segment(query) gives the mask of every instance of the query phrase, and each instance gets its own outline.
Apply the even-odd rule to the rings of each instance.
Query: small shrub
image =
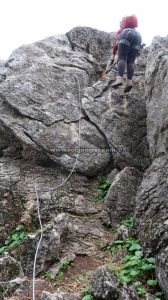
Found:
[[[122,284],[133,284],[135,287],[139,295],[142,296],[148,291],[152,289],[155,294],[155,300],[160,300],[161,298],[162,292],[160,292],[154,270],[155,270],[155,258],[153,257],[145,258],[139,240],[132,237],[130,237],[124,240],[116,240],[111,244],[107,246],[105,250],[109,250],[114,253],[121,251],[126,254],[122,259],[119,266],[112,265],[112,269],[116,274]],[[122,224],[126,225],[129,228],[133,228],[134,224],[134,217],[131,217],[123,221]]]
[[[72,265],[72,262],[67,259],[65,259],[61,261],[60,264],[60,269],[56,276],[55,277],[54,281],[56,281],[56,282],[61,280],[63,276],[65,271],[67,270],[70,265]]]
[[[0,248],[0,253],[2,253],[11,249],[21,244],[23,240],[27,237],[28,233],[29,232],[24,231],[24,226],[22,225],[18,225],[16,228],[9,236],[5,241],[5,245],[1,247]]]
[[[46,271],[43,276],[46,280],[50,280],[51,278],[51,272],[50,271]]]
[[[89,288],[85,288],[82,292],[81,294],[82,300],[93,300],[93,298],[92,293],[90,288],[88,287]]]

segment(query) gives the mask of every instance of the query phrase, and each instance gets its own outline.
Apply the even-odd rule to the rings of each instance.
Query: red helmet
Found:
[[[125,17],[124,24],[124,28],[133,28],[138,27],[138,21],[136,16],[134,15],[129,16]]]
[[[125,28],[125,23],[127,16],[125,16],[121,19],[120,24],[121,29],[122,28]]]

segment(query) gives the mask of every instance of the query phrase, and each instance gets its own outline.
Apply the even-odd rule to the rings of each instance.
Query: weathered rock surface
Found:
[[[73,50],[79,50],[89,54],[94,58],[93,65],[96,70],[97,65],[102,68],[105,69],[106,64],[111,54],[113,35],[112,33],[108,33],[86,27],[76,27],[66,34],[69,40]],[[98,72],[101,69],[97,69]]]
[[[79,297],[72,294],[66,293],[56,293],[52,294],[48,292],[44,291],[43,291],[41,296],[41,300],[77,300],[81,299]]]
[[[146,52],[137,61],[135,73],[135,88],[127,95],[123,94],[123,87],[117,91],[112,91],[110,86],[116,75],[116,71],[112,70],[106,80],[100,79],[100,72],[104,69],[111,52],[111,43],[113,34],[109,34],[86,27],[80,27],[72,30],[67,34],[48,38],[30,45],[25,45],[14,51],[6,63],[0,64],[0,208],[0,247],[6,238],[19,223],[25,224],[29,230],[33,224],[34,232],[28,235],[21,245],[9,250],[10,254],[23,271],[24,275],[32,275],[33,260],[40,234],[37,213],[37,190],[39,200],[41,217],[44,228],[43,239],[38,253],[36,271],[37,275],[46,270],[53,264],[57,265],[70,251],[73,257],[77,255],[89,255],[97,250],[97,245],[106,240],[99,219],[93,216],[98,211],[89,201],[87,190],[87,178],[81,175],[73,174],[66,184],[62,186],[74,164],[80,147],[80,154],[74,171],[91,177],[116,167],[115,173],[124,168],[115,178],[113,188],[113,208],[117,213],[113,218],[114,223],[118,222],[133,211],[135,194],[141,176],[137,169],[142,170],[146,169],[150,162],[146,137],[146,113],[144,89],[144,76]],[[92,280],[94,295],[110,300],[115,299],[119,296],[118,290],[119,284],[114,275],[104,268],[100,268]],[[15,279],[8,282],[4,288],[10,295],[23,283]],[[72,295],[52,294],[44,292],[42,298],[47,299],[77,299]],[[132,297],[132,292],[125,288],[124,297]],[[121,177],[122,182],[117,179]]]
[[[83,107],[90,121],[97,126],[102,133],[103,133],[107,140],[116,166],[122,168],[129,165],[141,169],[145,169],[150,163],[148,148],[146,137],[146,112],[144,92],[144,78],[142,75],[135,77],[135,89],[127,95],[123,94],[122,88],[117,91],[111,89],[111,81],[115,79],[116,74],[114,70],[112,70],[108,78],[104,81],[100,80],[91,87],[85,89],[85,94],[82,100]]]
[[[145,300],[155,300],[155,296],[154,296],[149,293],[148,292],[145,296]]]
[[[147,135],[149,146],[150,152],[153,159],[157,157],[162,154],[168,154],[168,129],[168,107],[167,103],[168,93],[167,87],[168,83],[168,55],[167,51],[168,43],[168,37],[163,38],[159,37],[156,37],[151,45],[147,63],[146,76],[146,88],[147,110]]]
[[[137,204],[136,211],[136,226],[138,234],[144,249],[148,254],[153,255],[158,253],[162,249],[167,246],[168,242],[168,200],[167,202],[168,186],[167,180],[168,172],[168,160],[167,156],[155,160],[150,167],[145,173],[143,180],[138,191],[136,200]]]
[[[42,218],[43,221],[51,220],[60,211],[64,209],[62,197],[68,197],[69,203],[67,206],[67,210],[75,212],[76,210],[80,211],[80,205],[76,208],[74,207],[75,201],[79,203],[80,202],[75,198],[80,199],[80,193],[76,190],[82,188],[81,180],[83,182],[88,180],[84,177],[82,177],[73,175],[66,185],[60,189],[55,188],[65,180],[69,173],[62,172],[62,171],[59,167],[51,168],[49,160],[46,167],[36,164],[35,166],[32,160],[31,164],[29,161],[25,162],[21,160],[14,160],[7,158],[1,158],[0,163],[0,238],[0,244],[2,243],[6,234],[16,227],[17,223],[30,224],[38,222],[37,219],[37,202],[35,189],[35,185],[39,195],[40,206]],[[84,198],[81,209],[81,211],[86,212],[87,205]],[[90,211],[94,211],[90,203]],[[60,210],[59,207],[59,198],[60,200]],[[43,159],[43,164],[46,162]],[[72,201],[70,206],[70,200]]]
[[[0,246],[4,246],[4,241],[15,229],[18,223],[25,224],[31,233],[31,226],[35,232],[29,235],[20,245],[13,249],[9,249],[11,254],[21,265],[25,274],[32,274],[33,260],[40,235],[37,214],[37,202],[35,189],[35,185],[38,193],[40,207],[40,212],[44,229],[42,241],[38,256],[36,269],[37,273],[44,271],[48,268],[51,263],[57,262],[70,251],[75,254],[84,255],[89,255],[97,249],[97,242],[104,242],[105,238],[104,230],[99,221],[93,217],[97,210],[86,198],[89,194],[87,187],[87,179],[86,177],[73,174],[65,185],[61,186],[61,183],[65,181],[69,173],[64,172],[58,167],[52,168],[47,165],[46,167],[21,160],[14,160],[5,158],[1,158],[0,165],[0,194],[1,192],[0,205],[1,220],[0,227]],[[59,185],[62,188],[55,188]],[[66,213],[58,214],[62,212],[68,212]],[[82,218],[85,216],[87,220]]]
[[[39,250],[36,265],[36,273],[38,274],[46,270],[55,262],[60,262],[60,255],[69,252],[80,255],[89,255],[95,252],[97,248],[96,241],[105,241],[104,231],[99,224],[95,224],[95,220],[93,223],[82,220],[64,213],[57,216],[53,221],[46,225],[43,231],[43,238]],[[19,261],[23,269],[25,275],[31,275],[33,267],[33,260],[37,246],[40,236],[40,232],[37,231],[35,234],[28,235],[26,239],[16,248],[10,251],[11,255],[17,260]]]
[[[117,174],[112,183],[107,194],[105,201],[105,209],[107,210],[110,217],[111,223],[113,225],[119,224],[124,218],[128,216],[134,212],[136,203],[135,200],[137,189],[142,179],[142,174],[138,170],[133,167],[125,167],[121,172]]]
[[[116,230],[115,237],[114,236],[114,241],[117,240],[126,240],[130,235],[131,237],[131,229],[130,231],[128,227],[124,225],[120,225]]]
[[[6,78],[6,73],[5,62],[0,60],[0,83],[3,82]]]
[[[18,277],[22,277],[23,273],[21,266],[15,259],[10,256],[6,254],[4,254],[0,259],[0,271],[1,269],[0,278],[0,282],[4,281],[3,282],[15,279]]]
[[[68,212],[75,215],[81,215],[85,214],[90,215],[95,214],[97,210],[86,198],[85,194],[89,193],[86,186],[87,182],[87,178],[86,177],[73,174],[63,187],[61,185],[66,179],[69,173],[62,170],[60,167],[56,166],[53,168],[49,161],[46,160],[46,167],[44,159],[41,163],[36,163],[20,160],[19,159],[15,160],[7,158],[1,158],[0,161],[0,245],[2,245],[5,238],[11,230],[15,229],[18,223],[22,223],[28,226],[33,223],[38,225],[37,214],[37,203],[35,187],[37,188],[39,198],[42,221],[47,222],[56,216],[60,212]]]
[[[24,148],[27,147],[35,149],[40,153],[44,154],[67,169],[72,169],[79,146],[78,135],[79,128],[81,132],[80,144],[81,150],[79,159],[76,166],[77,171],[86,175],[96,175],[107,167],[113,154],[116,164],[120,166],[133,165],[143,169],[148,163],[148,152],[146,140],[146,127],[145,123],[146,115],[144,97],[143,74],[139,73],[135,80],[135,89],[128,97],[110,90],[110,83],[116,74],[114,70],[106,81],[99,80],[96,84],[97,77],[95,68],[105,66],[111,50],[112,35],[90,28],[80,27],[72,30],[67,34],[48,38],[30,45],[24,45],[13,52],[5,64],[5,77],[0,86],[0,131],[5,130],[7,137],[8,132],[18,140]],[[80,102],[84,94],[85,88],[87,88],[83,102],[82,111]],[[143,68],[142,61],[139,67]]]
[[[129,286],[125,284],[124,286],[120,284],[117,278],[108,268],[104,266],[99,266],[93,275],[91,279],[91,289],[94,296],[94,299],[98,299],[103,300],[103,299],[108,300],[118,299],[119,300],[139,300],[139,297],[134,287],[129,285]]]
[[[48,270],[48,271],[50,275],[50,279],[53,280],[55,279],[58,274],[58,273],[62,271],[62,265],[63,265],[68,262],[69,266],[70,266],[73,261],[74,263],[74,261],[76,257],[75,253],[69,252],[64,255],[66,256],[64,256],[60,259],[59,263],[54,263]]]
[[[167,100],[168,96],[167,90],[168,76],[168,55],[167,51],[168,41],[168,37],[162,38],[157,36],[153,41],[150,47],[147,60],[146,77],[146,89],[147,111],[147,137],[149,145],[150,154],[153,161],[150,167],[145,173],[136,198],[137,203],[136,214],[136,225],[138,236],[140,239],[146,255],[152,255],[157,257],[157,263],[156,272],[160,286],[161,286],[165,294],[165,298],[168,299],[168,292],[167,259],[168,255],[167,251],[168,239],[168,203],[167,199],[168,187],[167,179],[168,171],[168,155],[167,148],[168,132],[167,128],[168,120],[167,116],[168,108]]]
[[[2,293],[2,300],[15,300],[32,299],[32,280],[29,280],[27,277],[23,278],[19,278],[18,276],[18,278],[8,281],[4,282],[0,282],[0,289]],[[36,289],[38,288],[45,283],[44,280],[42,280],[36,279]]]
[[[138,300],[140,299],[134,287],[133,286],[129,286],[125,285],[124,288],[123,287],[120,295],[118,299],[119,300]]]
[[[104,266],[100,266],[95,272],[92,277],[91,280],[91,287],[93,294],[96,299],[102,299],[109,300],[118,299],[120,285],[116,276],[108,269]]]
[[[39,151],[44,153],[53,160],[68,169],[73,167],[79,146],[78,136],[79,128],[78,122],[80,118],[80,129],[81,133],[80,146],[86,150],[81,151],[80,158],[77,163],[76,170],[84,174],[93,175],[105,168],[111,159],[109,152],[99,150],[109,147],[104,137],[98,129],[86,119],[80,109],[80,103],[84,88],[90,85],[91,77],[94,82],[94,72],[92,62],[94,60],[91,54],[72,49],[69,39],[64,35],[59,36],[51,37],[33,44],[22,46],[13,52],[5,64],[6,70],[6,79],[0,85],[0,127],[5,128],[8,137],[8,131],[20,141],[22,145],[26,145]],[[98,32],[103,40],[105,35]]]
[[[156,273],[160,287],[162,288],[165,294],[166,299],[168,299],[168,266],[168,247],[164,248],[166,249],[161,250],[159,254],[157,255],[156,262]]]

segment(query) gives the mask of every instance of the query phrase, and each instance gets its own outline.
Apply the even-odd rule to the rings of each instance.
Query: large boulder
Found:
[[[0,282],[4,282],[15,279],[18,277],[22,277],[23,273],[20,263],[18,262],[13,258],[7,254],[4,254],[0,259],[0,267],[1,271],[0,276]]]
[[[67,180],[70,172],[66,172],[57,166],[52,167],[49,160],[44,165],[45,160],[43,160],[43,165],[34,163],[34,156],[32,162],[17,159],[1,158],[0,165],[0,246],[3,246],[6,238],[15,231],[18,224],[24,224],[30,233],[32,227],[39,228],[39,222],[37,216],[37,203],[36,190],[39,198],[41,218],[43,223],[51,221],[58,213],[65,212],[76,216],[91,215],[91,216],[97,213],[98,208],[95,208],[88,198],[90,194],[90,189],[87,188],[89,181],[85,176],[74,174]]]
[[[100,80],[91,87],[85,89],[84,97],[82,100],[82,105],[89,119],[103,134],[107,141],[114,159],[115,166],[121,169],[127,166],[133,166],[139,169],[145,169],[150,163],[146,134],[146,109],[144,87],[144,75],[140,72],[136,74],[140,76],[135,76],[135,87],[129,94],[125,94],[122,87],[116,91],[111,88],[111,81],[115,80],[116,72],[113,68],[106,80]]]
[[[91,279],[91,287],[93,294],[96,299],[100,299],[109,300],[118,299],[119,294],[120,290],[120,284],[117,278],[108,268],[104,266],[99,266],[93,275]]]
[[[57,215],[52,222],[44,226],[43,231],[43,237],[39,249],[36,264],[36,274],[46,271],[54,263],[60,261],[60,256],[64,254],[66,255],[69,252],[73,253],[77,255],[90,255],[97,250],[97,241],[103,244],[108,241],[105,238],[105,233],[102,227],[99,222],[92,221],[88,222],[76,217],[63,213]],[[31,233],[23,240],[21,244],[16,247],[9,249],[10,254],[20,263],[24,273],[24,275],[31,275],[33,268],[33,264],[38,242],[40,239],[41,231],[36,231],[35,233]]]
[[[168,44],[168,37],[162,38],[157,36],[153,41],[151,45],[147,62],[146,77],[146,87],[147,109],[147,136],[151,155],[153,159],[154,159],[160,155],[168,153],[167,148],[168,150],[168,107],[167,103],[168,95],[167,84],[168,86],[168,54],[167,50]]]
[[[168,203],[167,199],[168,189],[168,184],[167,180],[168,172],[168,158],[166,155],[165,157],[157,158],[152,164],[149,169],[145,172],[143,180],[138,190],[136,200],[137,204],[136,211],[136,227],[138,235],[141,241],[143,247],[146,252],[151,255],[157,254],[162,249],[167,246],[168,240]]]
[[[146,77],[146,89],[147,111],[147,136],[149,147],[151,157],[153,161],[149,169],[145,172],[143,180],[139,188],[136,199],[137,204],[136,211],[136,230],[146,255],[156,256],[156,274],[158,278],[158,281],[164,292],[167,300],[168,298],[167,288],[168,284],[167,268],[168,254],[167,248],[168,242],[168,203],[167,199],[168,189],[168,184],[167,180],[168,172],[168,125],[168,106],[167,102],[168,96],[167,88],[168,80],[168,55],[167,51],[168,43],[168,37],[163,38],[159,37],[155,37],[150,48],[147,60]]]
[[[56,293],[52,294],[46,291],[43,291],[41,296],[41,300],[79,300],[79,297],[73,294],[60,292],[61,293]]]
[[[122,288],[122,292],[121,292],[119,297],[118,300],[140,300],[140,299],[136,290],[135,287],[130,285],[128,287],[125,283],[124,288]],[[145,300],[150,300],[149,298],[145,298]],[[155,299],[150,299],[153,300]]]
[[[14,51],[5,63],[6,79],[0,83],[0,132],[5,130],[6,137],[12,134],[21,144],[24,148],[27,147],[36,149],[40,154],[43,153],[57,163],[69,170],[73,167],[78,152],[80,147],[84,149],[80,154],[80,158],[76,165],[76,170],[87,175],[94,175],[104,170],[110,161],[111,157],[110,152],[101,150],[109,148],[105,137],[95,125],[90,123],[81,109],[81,98],[84,92],[84,88],[88,87],[96,80],[95,73],[93,66],[94,58],[91,54],[77,49],[73,50],[71,44],[65,34],[48,38],[30,45],[24,45]],[[103,40],[105,38],[110,41],[110,35],[99,31],[99,38]],[[87,28],[88,33],[93,30]]]
[[[94,58],[93,65],[96,71],[101,71],[101,68],[105,68],[108,59],[110,58],[112,46],[112,43],[114,35],[113,33],[108,33],[91,28],[85,27],[76,27],[67,33],[66,35],[68,38],[72,47],[72,49],[88,53],[89,54]]]
[[[161,250],[159,254],[157,255],[156,262],[156,273],[160,287],[162,288],[165,294],[166,299],[168,299],[168,266],[168,247],[164,248],[166,249]]]
[[[136,201],[137,201],[136,214],[136,224],[135,224],[138,236],[140,240],[145,253],[149,256],[156,256],[156,273],[158,281],[164,292],[166,296],[166,299],[168,299],[168,288],[167,290],[168,282],[168,251],[167,247],[168,243],[168,200],[167,202],[168,186],[167,178],[168,174],[168,159],[167,154],[166,156],[155,159],[150,168],[146,171],[142,182],[138,191]]]
[[[123,300],[139,300],[139,297],[134,287],[133,286],[121,285],[121,284],[115,274],[108,269],[108,268],[104,266],[101,266],[96,269],[91,279],[91,289],[94,296],[94,299],[105,300],[116,300],[114,299]]]
[[[30,45],[24,45],[14,51],[2,67],[2,79],[0,83],[0,134],[2,140],[1,153],[7,145],[7,140],[15,139],[24,150],[22,154],[24,158],[25,149],[38,151],[39,155],[48,157],[54,162],[69,170],[74,166],[78,152],[80,156],[75,166],[76,171],[89,176],[93,176],[103,172],[110,165],[113,155],[115,163],[120,169],[128,165],[143,169],[149,164],[148,148],[146,141],[146,114],[144,92],[144,77],[146,52],[144,58],[137,63],[135,75],[135,88],[127,95],[123,94],[123,90],[111,91],[110,85],[116,74],[116,70],[112,70],[107,80],[99,80],[101,71],[105,66],[110,55],[113,34],[86,27],[77,27],[66,34],[50,37]]]
[[[142,174],[138,170],[133,167],[127,167],[117,174],[112,183],[109,189],[105,199],[105,209],[107,210],[110,217],[111,223],[112,225],[116,225],[120,223],[124,218],[129,216],[134,213],[136,202],[135,200],[137,189],[142,179]]]

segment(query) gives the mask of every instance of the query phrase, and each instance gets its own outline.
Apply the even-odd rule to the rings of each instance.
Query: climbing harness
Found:
[[[112,66],[111,65],[110,69],[107,69],[109,70],[102,73],[102,78],[104,74],[104,76],[107,75],[112,69],[116,74],[118,72],[118,68],[117,63],[118,65],[118,60],[116,60]],[[136,72],[135,71],[134,76],[138,76],[145,75],[145,72]],[[123,73],[126,74],[127,74],[127,72]]]

